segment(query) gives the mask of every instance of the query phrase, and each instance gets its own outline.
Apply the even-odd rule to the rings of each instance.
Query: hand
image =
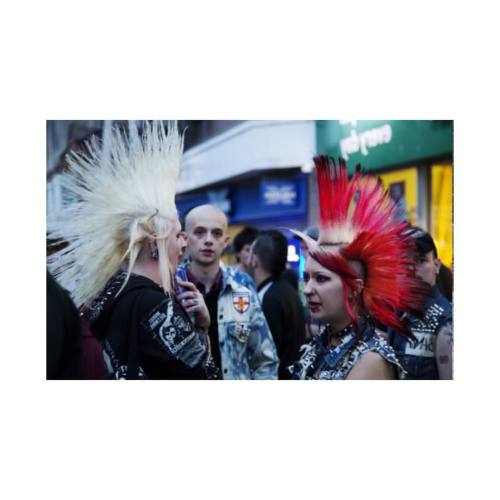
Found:
[[[195,318],[195,325],[200,328],[208,330],[210,323],[210,316],[202,294],[199,291],[193,283],[177,279],[180,286],[185,289],[176,296],[188,314],[193,314]]]

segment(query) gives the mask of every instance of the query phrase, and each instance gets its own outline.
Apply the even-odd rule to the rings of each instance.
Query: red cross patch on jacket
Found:
[[[247,292],[232,292],[232,299],[233,305],[237,312],[242,313],[246,312],[249,307],[250,303],[250,294]]]

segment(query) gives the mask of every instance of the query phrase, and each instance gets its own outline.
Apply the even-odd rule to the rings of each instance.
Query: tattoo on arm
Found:
[[[445,338],[446,338],[449,345],[452,346],[453,344],[453,331],[452,324],[453,323],[449,322],[442,327],[441,332]]]
[[[436,355],[440,379],[453,379],[453,333],[452,324],[450,321],[440,329],[437,336]]]
[[[449,357],[447,356],[439,356],[439,363],[442,364],[448,364],[449,362]]]

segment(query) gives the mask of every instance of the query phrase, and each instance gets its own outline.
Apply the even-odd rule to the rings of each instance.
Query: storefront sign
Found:
[[[299,254],[297,250],[298,247],[294,244],[289,244],[288,247],[287,257],[287,261],[290,263],[295,263],[299,262]]]
[[[385,124],[381,126],[358,132],[355,128],[351,129],[349,136],[340,140],[340,148],[342,157],[346,160],[354,153],[360,153],[364,156],[369,155],[369,150],[391,142],[392,136],[392,128],[390,124]]]
[[[267,207],[272,206],[295,206],[297,203],[297,186],[295,182],[285,181],[261,181],[261,201],[262,205]]]
[[[348,121],[317,121],[317,149],[319,154],[326,154],[335,158],[343,157],[346,161],[350,172],[353,172],[357,162],[366,170],[377,169],[417,162],[419,160],[442,156],[451,156],[453,152],[453,121],[449,120],[352,120]]]
[[[209,204],[214,206],[218,208],[227,214],[231,211],[231,201],[228,197],[229,189],[225,188],[225,189],[214,190],[208,191],[207,195]]]

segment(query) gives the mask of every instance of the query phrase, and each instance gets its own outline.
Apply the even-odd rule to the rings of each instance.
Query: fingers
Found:
[[[203,310],[206,306],[203,297],[200,293],[186,292],[177,296],[177,300],[181,303],[184,309],[188,312],[195,312]]]
[[[193,283],[189,281],[185,281],[178,278],[177,277],[177,281],[179,285],[191,291],[197,291],[196,285]]]
[[[198,305],[191,305],[193,306],[189,306],[185,307],[185,311],[189,314],[194,313],[196,313],[200,311],[200,306]]]
[[[188,310],[188,309],[192,311],[201,308],[202,304],[199,299],[194,298],[192,299],[186,299],[182,302],[185,309]]]
[[[185,291],[187,292],[183,292],[177,295],[177,299],[182,301],[183,300],[187,300],[191,299],[198,298],[200,294],[196,292],[190,291]]]

